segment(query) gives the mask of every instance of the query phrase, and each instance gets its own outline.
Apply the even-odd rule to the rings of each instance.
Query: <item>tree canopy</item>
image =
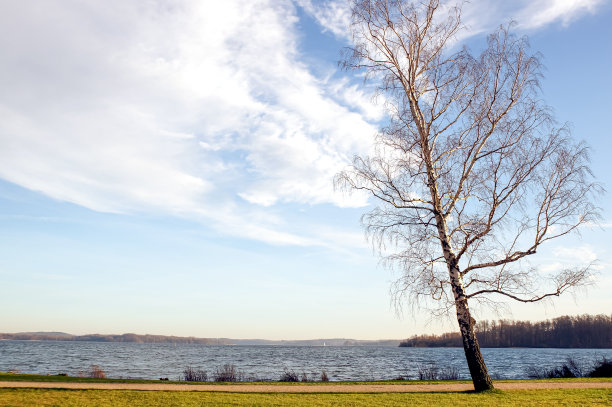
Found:
[[[549,108],[540,99],[539,81],[543,73],[538,53],[531,52],[527,38],[513,35],[510,25],[501,27],[488,36],[486,48],[477,56],[457,45],[457,35],[462,30],[461,9],[435,0],[416,3],[400,0],[355,0],[353,4],[352,30],[354,46],[346,51],[343,67],[363,71],[385,97],[389,123],[377,133],[375,153],[369,156],[356,156],[350,168],[336,176],[336,184],[343,189],[367,191],[379,204],[362,217],[364,227],[389,264],[399,267],[402,274],[396,285],[396,294],[415,303],[422,301],[436,312],[455,309],[472,375],[482,377],[477,389],[492,388],[474,332],[468,301],[493,302],[503,298],[526,302],[536,302],[589,282],[589,265],[561,270],[551,276],[545,276],[527,261],[544,243],[578,230],[582,226],[599,219],[598,209],[594,203],[600,187],[592,180],[587,146],[573,140],[566,126],[557,126]]]

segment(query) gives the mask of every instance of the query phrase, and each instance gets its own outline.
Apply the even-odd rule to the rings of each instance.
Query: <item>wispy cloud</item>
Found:
[[[527,30],[532,31],[542,29],[552,24],[559,22],[566,26],[586,14],[593,14],[604,4],[605,0],[520,0],[503,2],[495,0],[475,0],[463,4],[463,21],[468,29],[464,36],[469,36],[492,31],[501,24],[506,24],[511,21],[516,22],[518,30]]]
[[[598,256],[594,248],[588,244],[584,244],[579,246],[558,246],[551,250],[555,260],[544,264],[539,265],[539,270],[544,273],[555,273],[569,267],[582,267],[590,264],[594,270],[603,270],[603,265],[598,262]]]
[[[322,26],[325,31],[329,31],[339,38],[350,40],[350,34],[349,27],[351,15],[349,0],[330,0],[324,1],[302,0],[295,0],[297,4],[301,7],[317,21]]]
[[[597,259],[597,255],[594,250],[590,245],[580,245],[582,246],[570,247],[558,247],[553,250],[553,254],[558,258],[562,259],[566,262],[586,264],[593,262]]]
[[[367,151],[382,115],[381,107],[371,105],[371,96],[339,75],[318,76],[300,54],[297,6],[304,10],[337,38],[347,40],[348,9],[346,1],[235,0],[204,2],[197,0],[170,0],[147,2],[102,1],[81,3],[56,0],[36,0],[25,2],[3,2],[0,15],[0,178],[60,200],[71,202],[98,211],[121,213],[145,212],[169,214],[200,220],[225,233],[271,242],[302,245],[325,244],[331,240],[311,229],[298,229],[271,208],[285,204],[331,204],[345,208],[366,205],[365,196],[347,196],[333,190],[332,176],[348,163],[353,154]],[[593,12],[602,1],[546,1],[495,2],[483,0],[466,4],[466,17],[478,22],[475,29],[506,21],[506,17],[525,18],[525,27],[537,27],[556,21],[569,22],[584,12]]]
[[[179,0],[142,3],[113,1],[82,4],[51,1],[3,4],[0,16],[0,79],[3,91],[0,97],[0,177],[59,200],[72,202],[94,210],[119,213],[158,212],[204,220],[223,232],[274,243],[313,244],[318,240],[304,237],[278,217],[261,208],[283,202],[306,204],[331,203],[341,206],[364,205],[364,199],[348,198],[333,190],[331,177],[346,164],[353,153],[367,149],[375,126],[352,106],[367,95],[354,94],[353,105],[340,101],[337,80],[315,77],[299,56],[296,31],[297,13],[293,3],[269,0],[208,2]]]
[[[595,13],[598,7],[604,4],[604,0],[542,0],[536,1],[523,2],[523,7],[518,11],[516,18],[520,26],[529,29],[536,29],[555,22],[560,22],[567,27],[571,22],[586,14],[591,14]]]
[[[505,24],[514,20],[518,25],[519,29],[534,30],[540,29],[552,23],[560,22],[566,26],[586,14],[594,14],[601,6],[605,4],[605,0],[518,0],[510,1],[488,0],[476,0],[464,2],[449,0],[442,2],[442,7],[449,7],[461,3],[463,20],[468,30],[462,33],[459,39],[463,40],[473,35],[489,32],[501,24]],[[326,30],[340,38],[351,39],[347,29],[350,23],[350,0],[326,0],[322,1],[304,0],[294,0]]]

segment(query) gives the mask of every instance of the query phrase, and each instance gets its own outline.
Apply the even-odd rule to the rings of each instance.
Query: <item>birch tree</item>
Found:
[[[376,83],[386,102],[390,119],[376,137],[376,150],[369,156],[356,156],[350,168],[336,176],[336,185],[349,191],[362,190],[375,197],[379,206],[363,216],[362,221],[369,236],[385,258],[401,270],[397,293],[413,301],[434,300],[443,308],[455,310],[470,373],[477,392],[493,388],[475,333],[473,318],[468,303],[475,301],[496,301],[503,298],[529,303],[556,296],[589,280],[589,265],[563,270],[542,284],[537,268],[530,267],[528,260],[546,242],[577,231],[581,226],[598,219],[598,209],[593,203],[598,190],[589,169],[587,147],[573,141],[566,127],[558,127],[539,97],[539,83],[542,68],[538,55],[531,52],[526,38],[518,38],[510,32],[510,27],[501,27],[487,38],[486,46],[479,56],[473,56],[468,49],[457,47],[457,39],[462,29],[460,8],[441,4],[436,0],[414,3],[398,0],[357,0],[352,3],[353,47],[347,50],[343,63],[345,68],[359,70]]]

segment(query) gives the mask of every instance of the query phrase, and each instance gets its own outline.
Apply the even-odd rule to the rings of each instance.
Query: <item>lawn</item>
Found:
[[[256,393],[173,392],[163,391],[97,390],[6,389],[0,389],[0,406],[167,406],[348,406],[388,406],[403,405],[432,407],[433,406],[493,406],[497,407],[510,406],[561,406],[612,405],[612,390],[608,389],[523,390],[499,391],[478,394],[467,392],[380,393],[352,394],[333,394]]]
[[[479,394],[468,392],[369,393],[316,393],[316,387],[338,384],[405,384],[442,383],[440,382],[402,381],[388,381],[384,382],[356,382],[292,383],[296,386],[313,386],[313,393],[275,393],[271,392],[249,393],[168,391],[120,390],[70,390],[64,389],[0,388],[0,406],[159,406],[357,406],[392,406],[399,405],[422,406],[493,406],[497,407],[510,406],[561,406],[612,405],[612,389],[553,389],[493,391]],[[36,375],[13,373],[0,373],[0,381],[70,382],[149,383],[159,384],[161,381],[117,379],[96,379],[75,377]],[[610,379],[579,378],[575,379],[506,380],[503,382],[609,382]],[[285,385],[290,383],[265,383],[267,389],[270,384],[281,384]],[[451,383],[470,383],[464,380]],[[227,383],[250,385],[254,383]]]

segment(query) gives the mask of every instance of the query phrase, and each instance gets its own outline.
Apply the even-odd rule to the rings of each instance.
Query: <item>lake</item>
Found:
[[[331,380],[386,380],[401,376],[417,380],[419,367],[437,366],[442,370],[455,367],[460,378],[470,378],[462,348],[408,348],[377,346],[219,346],[184,344],[125,343],[61,341],[26,341],[0,340],[0,371],[16,371],[24,373],[51,374],[66,373],[71,376],[77,376],[81,372],[87,372],[91,365],[97,365],[111,378],[131,378],[156,379],[167,376],[170,380],[178,380],[187,366],[207,371],[210,378],[215,370],[226,364],[232,364],[243,373],[246,379],[277,380],[284,371],[294,371],[299,374],[305,373],[311,378],[318,378],[324,369]],[[562,364],[569,357],[589,368],[594,361],[605,357],[612,360],[612,349],[484,348],[483,354],[491,376],[498,379],[526,378],[529,367],[553,368]]]

